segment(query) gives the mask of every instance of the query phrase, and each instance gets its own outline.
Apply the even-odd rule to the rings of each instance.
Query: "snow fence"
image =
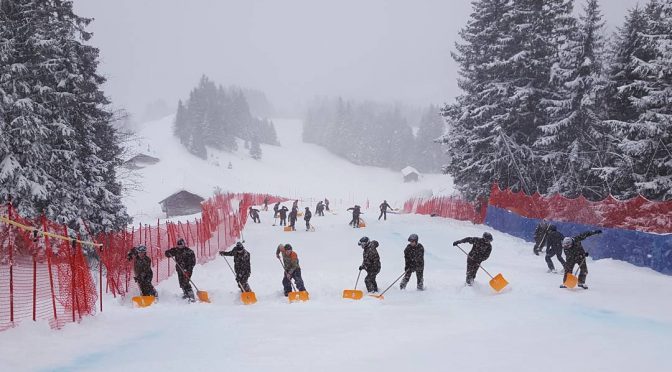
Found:
[[[262,205],[265,197],[269,197],[269,204],[287,199],[259,194],[217,194],[203,203],[201,218],[185,223],[166,222],[152,226],[144,224],[122,231],[98,235],[91,242],[70,236],[66,227],[46,220],[33,221],[17,216],[10,204],[0,210],[0,331],[16,325],[23,320],[47,320],[52,328],[60,328],[66,323],[79,321],[84,317],[103,310],[103,291],[114,296],[126,296],[133,278],[133,264],[125,257],[131,248],[140,244],[147,246],[154,274],[154,284],[166,279],[175,272],[174,263],[165,257],[164,252],[176,244],[177,239],[184,238],[196,254],[197,262],[202,264],[215,258],[218,251],[231,246],[240,236],[248,216],[247,210],[250,205]]]

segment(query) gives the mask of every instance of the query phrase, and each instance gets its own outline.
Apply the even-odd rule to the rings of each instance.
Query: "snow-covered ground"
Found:
[[[672,277],[622,262],[609,260],[589,261],[588,291],[558,289],[562,275],[548,274],[542,257],[533,256],[531,244],[483,226],[428,216],[390,214],[387,221],[377,221],[374,209],[364,215],[368,225],[365,229],[351,229],[345,204],[336,206],[336,213],[314,218],[315,232],[301,231],[285,232],[273,225],[272,212],[261,212],[261,224],[249,223],[245,229],[246,247],[252,253],[252,285],[259,302],[250,306],[241,305],[233,277],[222,258],[195,268],[194,282],[209,293],[213,303],[185,304],[180,299],[176,276],[159,284],[160,302],[146,309],[136,309],[128,302],[105,297],[105,312],[53,332],[45,322],[23,322],[20,326],[0,333],[0,371],[211,371],[552,371],[669,371],[668,354],[672,338]],[[131,212],[155,217],[154,204],[175,187],[187,186],[205,194],[217,183],[225,190],[257,191],[306,196],[367,197],[376,205],[384,198],[400,201],[425,187],[439,191],[445,176],[426,177],[423,185],[402,185],[394,172],[348,164],[317,147],[299,143],[299,123],[290,120],[277,125],[283,148],[264,147],[264,159],[260,162],[244,159],[244,153],[229,157],[235,160],[233,172],[193,160],[166,135],[147,136],[163,162],[146,169],[143,181],[148,192],[133,198]],[[377,282],[382,290],[403,272],[403,251],[409,233],[417,233],[425,247],[425,292],[415,291],[415,276],[403,292],[395,284],[382,301],[368,296],[359,301],[341,299],[342,289],[353,289],[362,252],[356,243],[363,234],[379,241],[382,269]],[[450,243],[465,236],[480,236],[485,230],[494,233],[494,251],[484,267],[492,273],[502,273],[511,284],[502,293],[494,293],[487,284],[488,276],[479,271],[475,287],[464,287],[465,256]],[[282,295],[282,270],[274,254],[278,243],[291,243],[299,256],[310,302],[290,304]],[[159,166],[166,172],[174,167],[180,178],[158,172]],[[357,288],[364,288],[362,277]]]

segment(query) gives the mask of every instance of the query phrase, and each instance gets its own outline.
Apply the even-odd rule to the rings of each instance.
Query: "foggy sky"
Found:
[[[116,108],[126,108],[140,119],[146,105],[162,98],[173,108],[179,98],[185,99],[203,73],[222,85],[237,85],[263,90],[274,105],[294,110],[314,95],[338,95],[349,98],[382,101],[398,101],[416,105],[438,104],[449,101],[459,93],[457,85],[457,66],[450,56],[460,28],[466,24],[471,8],[469,0],[238,0],[73,0],[78,15],[95,18],[89,29],[95,33],[91,43],[101,50],[101,72],[109,79],[105,90]],[[602,0],[601,4],[609,32],[621,24],[627,9],[636,5],[639,0]]]

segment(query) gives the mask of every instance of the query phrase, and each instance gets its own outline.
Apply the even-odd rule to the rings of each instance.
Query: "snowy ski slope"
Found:
[[[667,352],[672,344],[672,277],[614,260],[589,261],[588,291],[559,289],[561,274],[548,274],[542,257],[533,256],[531,244],[489,228],[458,221],[414,215],[388,215],[388,221],[376,221],[375,207],[363,215],[370,226],[360,230],[349,227],[345,205],[324,217],[313,217],[316,232],[305,232],[299,219],[296,232],[285,232],[273,225],[272,212],[261,212],[261,224],[249,223],[245,230],[245,245],[252,255],[251,285],[259,301],[252,306],[241,305],[234,278],[222,258],[195,268],[194,280],[201,289],[208,291],[213,303],[184,304],[178,297],[179,291],[175,275],[158,286],[160,301],[147,309],[134,309],[128,300],[106,298],[105,312],[55,332],[45,323],[27,322],[0,334],[0,370],[5,371],[365,371],[670,371]],[[223,178],[205,173],[210,165],[174,159],[185,181],[161,175],[147,167],[144,179],[146,190],[167,190],[187,181],[207,193],[211,182],[224,182],[222,189],[303,194],[321,197],[324,189],[335,194],[331,199],[366,194],[375,206],[384,198],[400,201],[423,188],[441,188],[440,178],[433,184],[425,178],[425,185],[377,185],[382,180],[392,182],[396,174],[384,170],[352,166],[313,146],[300,144],[297,122],[277,127],[284,146],[294,143],[293,150],[264,148],[264,159],[246,174],[241,171]],[[377,282],[382,290],[403,272],[403,251],[409,233],[417,233],[425,249],[425,292],[416,291],[414,276],[405,292],[394,286],[381,301],[367,296],[359,301],[343,300],[340,292],[353,288],[362,254],[356,243],[363,234],[379,241],[382,266]],[[493,274],[501,272],[512,284],[499,295],[490,290],[485,273],[479,271],[475,287],[464,287],[465,256],[450,243],[465,236],[480,236],[484,230],[494,234],[493,253],[484,266]],[[310,302],[291,304],[282,296],[282,270],[274,255],[278,243],[291,243],[299,256]],[[149,191],[142,197],[135,196],[133,213],[156,219],[152,198],[163,198]],[[304,185],[292,186],[270,181],[290,178],[301,171],[311,175]],[[157,146],[157,152],[180,154],[181,149]],[[313,159],[300,167],[299,154]],[[147,141],[169,141],[158,134]],[[246,163],[243,153],[231,157]],[[320,169],[330,169],[330,173],[310,174]],[[358,287],[363,289],[363,276]]]

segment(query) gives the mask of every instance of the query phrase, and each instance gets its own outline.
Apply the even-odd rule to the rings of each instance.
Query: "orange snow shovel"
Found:
[[[153,296],[134,296],[136,297],[132,297],[132,301],[139,307],[147,307],[153,304],[155,297]]]
[[[238,285],[242,292],[240,296],[241,302],[246,305],[253,304],[257,302],[256,296],[254,292],[250,291],[245,291],[241,284],[237,279],[236,282]],[[235,276],[235,272],[229,263],[227,259],[223,256],[227,265]]]
[[[359,270],[355,286],[353,290],[343,290],[343,295],[341,296],[345,299],[349,299],[358,300],[362,298],[363,298],[363,291],[359,290],[356,290],[357,285],[361,274],[361,270]]]
[[[286,232],[288,232],[293,231],[291,226],[286,226],[282,229]]]
[[[395,284],[408,272],[405,271],[389,286],[379,295],[368,295],[382,300],[383,298],[384,300],[384,294]]]
[[[207,291],[200,291],[190,277],[188,277],[189,280],[196,290],[196,293],[198,298],[201,302],[205,302],[209,303],[211,302]],[[174,261],[176,265],[184,275],[185,270],[176,262],[178,261]]]
[[[287,279],[291,282],[290,283],[292,288],[292,291],[288,293],[288,299],[290,303],[298,301],[308,301],[309,299],[309,295],[307,291],[297,291],[296,288],[290,278]],[[284,263],[280,260],[279,256],[278,259],[281,265],[282,266],[286,276],[289,275],[285,269]]]
[[[364,219],[360,218],[359,221],[359,226],[360,228],[364,228],[366,227],[366,223],[365,223]]]
[[[503,289],[509,284],[507,280],[503,277],[501,273],[500,273],[493,277],[488,271],[479,264],[479,266],[487,275],[491,277],[491,279],[489,282],[490,286],[497,292],[499,292]],[[462,249],[459,245],[455,245],[464,253],[469,257],[470,257],[468,253]]]
[[[584,259],[581,263],[577,269],[576,273],[571,272],[566,274],[568,275],[567,276],[563,284],[565,286],[568,288],[574,288],[577,286],[578,282],[578,277],[575,275],[579,273],[580,267],[585,261],[585,256]]]

